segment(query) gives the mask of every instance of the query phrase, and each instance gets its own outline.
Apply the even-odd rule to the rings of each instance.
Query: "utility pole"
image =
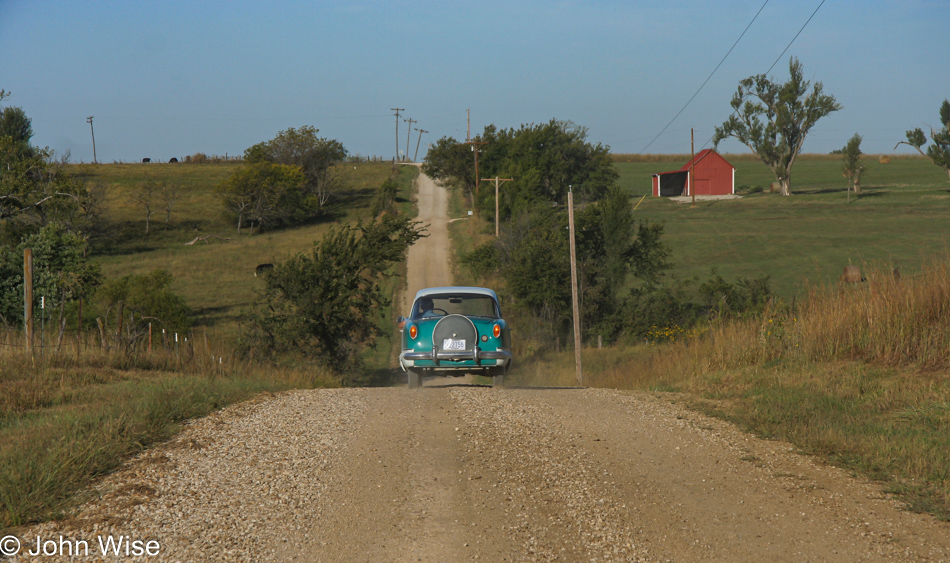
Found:
[[[471,145],[474,153],[475,173],[475,187],[476,191],[475,196],[476,202],[479,189],[480,178],[479,177],[479,172],[478,157],[480,150],[480,146],[489,143],[476,140],[472,140],[465,143]],[[478,215],[478,208],[475,204],[476,215]]]
[[[410,138],[411,136],[412,124],[418,122],[410,118],[408,119],[404,119],[405,122],[408,122],[407,135],[407,147],[405,153],[405,161],[409,161],[408,157],[408,153]]]
[[[691,156],[689,174],[689,180],[690,192],[692,199],[691,207],[695,208],[695,197],[694,174],[695,159],[694,142],[694,131],[691,127]]]
[[[470,135],[470,109],[466,109],[467,117],[467,128],[466,143],[470,141],[471,140]]]
[[[499,227],[499,186],[501,182],[514,181],[510,178],[506,179],[501,179],[496,176],[494,179],[484,179],[480,181],[495,182],[495,235],[497,239],[500,236]]]
[[[400,117],[399,112],[405,110],[405,108],[391,108],[391,110],[395,111],[396,123],[396,150],[395,159],[399,159],[398,151],[399,139],[398,129],[399,117]]]
[[[428,133],[429,131],[424,130],[416,128],[416,132],[417,130],[419,132],[419,136],[417,142],[417,146],[414,155],[413,162],[416,162],[418,154],[418,152],[421,140],[421,135],[424,133]]]
[[[92,141],[93,147],[94,157],[93,164],[97,164],[96,152],[95,143],[93,123],[93,116],[87,117],[87,121],[90,125],[92,136]]]
[[[575,235],[574,222],[573,199],[572,190],[569,189],[568,196],[569,227],[570,245],[572,292],[573,316],[576,375],[578,386],[583,386],[583,378],[581,349],[582,343],[580,321],[580,312],[577,277]]]
[[[26,352],[32,355],[33,337],[33,259],[31,247],[24,249],[24,317],[25,335],[26,339],[25,344],[25,348]]]

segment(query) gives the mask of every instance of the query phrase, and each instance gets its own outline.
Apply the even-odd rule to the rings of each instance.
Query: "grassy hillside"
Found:
[[[84,486],[152,443],[164,440],[178,432],[181,422],[262,393],[288,389],[339,385],[338,378],[322,369],[275,367],[237,356],[229,342],[237,331],[236,318],[251,300],[261,281],[253,276],[256,264],[277,261],[308,249],[331,225],[365,218],[376,189],[391,175],[390,164],[349,164],[345,187],[335,197],[326,216],[312,224],[239,237],[234,226],[223,214],[213,188],[238,169],[236,164],[156,164],[76,165],[72,171],[93,186],[106,187],[105,235],[95,240],[92,259],[101,262],[106,276],[118,276],[165,268],[175,275],[174,289],[198,312],[198,324],[189,342],[168,350],[158,346],[150,352],[100,349],[89,338],[80,355],[70,334],[61,353],[50,350],[31,359],[22,354],[22,332],[0,332],[0,531],[29,522],[62,517],[83,499]],[[175,206],[167,230],[161,212],[153,216],[153,231],[146,236],[144,212],[131,201],[130,195],[146,181],[177,183],[188,196]],[[365,355],[367,369],[389,376],[389,344],[384,341]],[[400,168],[398,206],[411,213],[409,198],[416,167]],[[198,235],[229,237],[185,246]],[[391,292],[400,283],[398,276],[389,281]]]
[[[344,188],[335,195],[325,216],[311,224],[250,235],[246,228],[238,236],[235,223],[227,219],[213,189],[238,169],[238,164],[150,164],[80,165],[77,170],[89,184],[106,186],[108,195],[105,217],[111,226],[107,238],[95,242],[93,258],[102,264],[103,273],[109,277],[143,273],[159,267],[170,271],[175,277],[174,291],[182,295],[197,314],[197,325],[211,328],[218,336],[228,338],[236,333],[238,316],[253,299],[260,282],[254,275],[257,264],[277,262],[309,249],[334,223],[355,221],[369,216],[369,207],[376,190],[391,174],[390,163],[359,163],[347,165]],[[186,196],[174,206],[170,223],[166,227],[164,209],[153,215],[150,234],[145,234],[145,210],[130,199],[133,192],[145,181],[178,183]],[[416,167],[401,167],[398,178],[401,188],[398,203],[408,211],[410,183],[417,173]],[[207,242],[185,243],[210,235]]]
[[[641,218],[665,223],[666,240],[673,248],[674,274],[681,278],[706,277],[713,266],[727,279],[771,274],[773,288],[787,300],[803,297],[807,283],[823,283],[837,279],[846,265],[881,264],[898,267],[905,274],[917,273],[925,261],[946,252],[950,228],[950,185],[944,171],[922,158],[891,157],[890,164],[880,164],[875,156],[865,156],[867,170],[863,179],[864,194],[847,202],[846,181],[840,174],[840,157],[829,155],[803,155],[792,170],[792,197],[785,198],[766,192],[774,177],[765,165],[747,155],[724,155],[736,168],[736,186],[763,187],[766,193],[757,193],[735,200],[700,202],[694,207],[651,196],[651,174],[679,168],[689,157],[641,157],[616,155],[621,184],[634,197],[646,196],[635,213]]]

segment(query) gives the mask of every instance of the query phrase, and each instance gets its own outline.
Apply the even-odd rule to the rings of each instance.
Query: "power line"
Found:
[[[826,0],[822,0],[818,6],[796,34],[777,58],[768,69],[765,74],[768,74],[777,63],[779,62],[795,40],[796,40],[824,3]]]
[[[666,125],[638,154],[641,154],[654,143],[682,113],[699,93],[712,77],[731,53],[768,3],[768,0],[766,0],[739,37],[717,65],[701,85],[686,103]]]
[[[817,12],[825,2],[825,0],[821,0],[819,4],[796,34],[789,42],[777,58],[768,69],[765,74],[768,74],[785,54],[794,42],[817,13]],[[715,135],[715,132],[704,144],[701,148],[702,151],[712,140]],[[737,114],[739,110],[736,108],[733,113],[733,115]]]

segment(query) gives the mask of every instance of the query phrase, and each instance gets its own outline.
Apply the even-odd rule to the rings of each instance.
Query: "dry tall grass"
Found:
[[[117,467],[122,460],[157,441],[165,440],[175,433],[180,422],[205,415],[214,410],[261,393],[285,389],[338,385],[331,375],[305,367],[278,369],[237,357],[231,350],[199,337],[180,342],[178,347],[139,348],[84,346],[78,354],[73,346],[45,349],[43,354],[27,355],[22,347],[23,335],[17,332],[4,334],[0,348],[0,529],[59,516],[82,498],[76,496],[94,478]]]
[[[886,366],[902,366],[925,370],[950,368],[950,259],[926,266],[920,274],[911,278],[896,277],[890,268],[870,268],[864,282],[810,288],[808,300],[793,309],[781,304],[774,304],[759,317],[745,320],[733,320],[712,326],[702,337],[665,347],[648,361],[654,374],[702,374],[779,361],[829,362],[843,360],[856,360]]]

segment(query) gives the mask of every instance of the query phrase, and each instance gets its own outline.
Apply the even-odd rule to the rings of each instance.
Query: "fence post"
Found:
[[[24,250],[24,315],[25,335],[26,339],[25,348],[26,352],[32,355],[33,349],[33,276],[32,268],[33,262],[32,249],[28,248]]]

